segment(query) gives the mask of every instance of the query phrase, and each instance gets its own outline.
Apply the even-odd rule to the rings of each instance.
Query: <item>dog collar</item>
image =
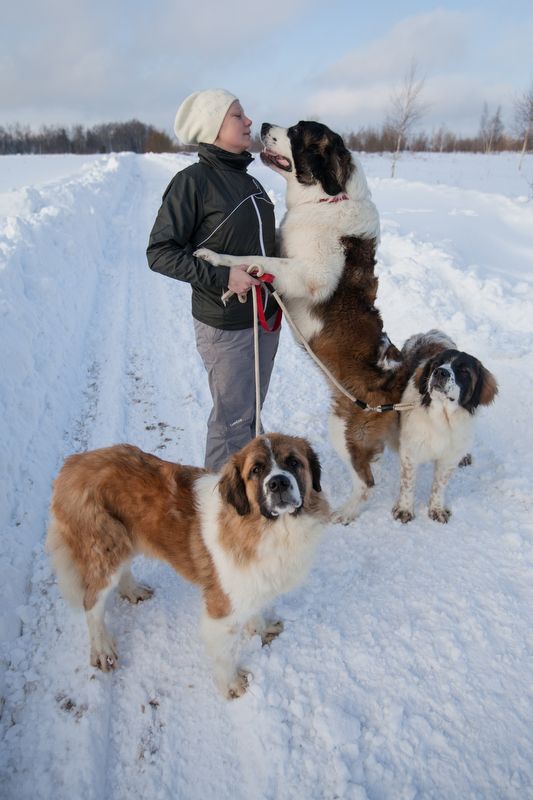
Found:
[[[326,202],[327,203],[335,203],[340,202],[346,200],[350,199],[349,198],[347,194],[341,194],[343,195],[338,195],[333,197],[327,198],[323,198],[318,201],[320,203]]]

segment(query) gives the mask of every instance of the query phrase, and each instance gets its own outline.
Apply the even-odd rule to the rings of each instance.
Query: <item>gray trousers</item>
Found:
[[[255,436],[255,387],[253,329],[230,331],[214,328],[194,319],[197,348],[206,369],[213,402],[213,407],[208,418],[205,463],[207,469],[217,472],[233,453],[237,452]],[[261,408],[266,397],[279,340],[279,332],[267,333],[260,326],[259,331],[260,382]]]

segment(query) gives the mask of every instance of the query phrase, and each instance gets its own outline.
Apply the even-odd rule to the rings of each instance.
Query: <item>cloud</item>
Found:
[[[347,54],[326,70],[319,80],[323,88],[334,86],[366,86],[385,81],[393,82],[401,79],[413,59],[423,67],[424,71],[430,72],[447,67],[463,59],[467,46],[467,36],[470,23],[469,15],[438,9],[437,10],[408,18],[394,25],[388,33],[364,47]]]
[[[304,101],[308,115],[318,117],[326,123],[341,130],[352,130],[369,125],[380,126],[390,111],[391,95],[401,84],[413,59],[418,66],[418,78],[424,78],[424,87],[419,100],[427,106],[419,127],[427,130],[445,123],[449,129],[468,134],[477,132],[483,101],[496,108],[512,91],[508,83],[502,80],[491,83],[474,73],[465,73],[469,58],[469,39],[475,20],[468,14],[438,9],[402,20],[381,37],[365,46],[344,55],[319,76],[316,90],[311,90]]]
[[[211,0],[159,0],[150,6],[137,0],[108,3],[103,0],[50,0],[45,5],[22,1],[11,5],[4,18],[0,35],[0,105],[2,121],[13,121],[31,109],[35,120],[66,122],[123,118],[135,115],[149,120],[159,113],[170,120],[180,99],[194,90],[222,82],[227,71],[246,75],[248,57],[253,58],[254,40],[274,34],[281,18],[287,22],[296,14],[315,5],[304,0],[270,0],[268,12],[250,13],[250,0],[230,0],[214,5]]]

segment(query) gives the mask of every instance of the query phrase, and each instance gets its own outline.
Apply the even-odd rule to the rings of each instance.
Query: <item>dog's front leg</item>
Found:
[[[242,626],[230,616],[219,618],[212,617],[206,609],[204,609],[201,622],[201,630],[205,645],[213,666],[215,683],[223,695],[230,700],[241,696],[246,692],[248,684],[248,673],[237,667],[239,648],[242,632]]]
[[[257,255],[237,256],[216,253],[206,248],[201,248],[194,252],[195,256],[207,261],[215,266],[223,266],[232,267],[242,265],[250,266],[257,265],[261,267],[263,271],[274,275],[274,286],[281,296],[288,299],[299,298],[313,299],[318,302],[324,299],[322,295],[326,289],[318,280],[314,280],[305,264],[299,260],[290,258],[276,258]]]
[[[415,518],[414,508],[414,491],[416,479],[417,464],[414,461],[408,454],[400,450],[400,462],[401,466],[400,479],[400,492],[398,500],[392,510],[393,517],[399,520],[403,523],[407,523]]]
[[[435,465],[433,483],[429,502],[428,513],[431,519],[443,523],[447,523],[451,515],[451,510],[445,507],[444,494],[445,496],[445,490],[451,476],[455,470],[458,461],[455,459],[453,464],[448,461],[437,461]]]
[[[275,265],[278,264],[279,259],[258,255],[234,256],[226,254],[220,254],[206,248],[200,248],[193,253],[194,256],[210,263],[215,266],[220,266],[233,267],[241,265],[251,266],[256,264],[262,267],[265,272],[274,271]]]

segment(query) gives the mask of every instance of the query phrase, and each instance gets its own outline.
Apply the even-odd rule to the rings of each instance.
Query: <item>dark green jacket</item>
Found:
[[[213,145],[199,144],[199,161],[177,173],[167,188],[150,236],[147,252],[148,263],[151,269],[169,277],[188,282],[192,287],[192,314],[198,320],[216,328],[235,330],[252,327],[252,300],[250,291],[246,303],[242,305],[234,295],[224,307],[220,297],[228,287],[229,267],[217,267],[191,255],[197,247],[204,246],[216,252],[238,256],[255,255],[273,256],[275,248],[275,222],[273,205],[261,184],[245,171],[253,158],[249,153],[232,154]],[[274,300],[270,299],[265,313],[268,319],[277,308]]]

